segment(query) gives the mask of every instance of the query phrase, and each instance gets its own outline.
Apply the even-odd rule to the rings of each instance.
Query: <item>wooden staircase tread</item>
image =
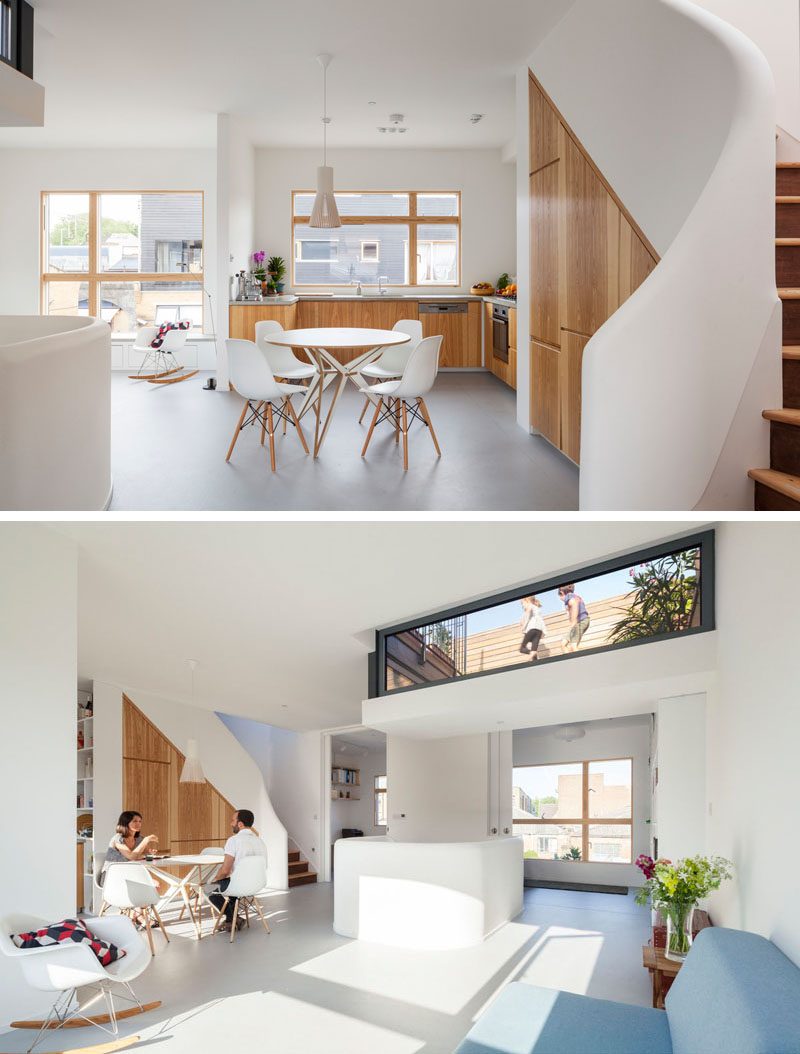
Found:
[[[777,408],[775,409],[768,409],[763,411],[762,415],[766,420],[789,425],[800,427],[800,410],[788,408]]]
[[[782,356],[784,360],[796,360],[800,361],[800,346],[784,346],[782,349]]]
[[[776,197],[775,201],[777,205],[786,204],[800,204],[800,196],[794,195],[781,195]]]
[[[779,288],[778,291],[779,298],[782,300],[789,300],[800,299],[800,289],[796,288]]]
[[[795,476],[772,469],[752,469],[747,473],[751,479],[795,501],[800,503],[800,477]]]
[[[800,246],[800,238],[785,238],[777,237],[775,240],[775,245],[779,247]]]
[[[793,169],[800,168],[800,161],[779,161],[775,163],[777,169]]]

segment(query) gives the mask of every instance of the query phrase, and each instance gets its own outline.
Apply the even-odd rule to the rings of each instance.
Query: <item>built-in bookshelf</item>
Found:
[[[77,696],[76,743],[76,820],[77,842],[76,871],[76,905],[78,912],[91,912],[93,896],[94,825],[94,723],[92,693],[78,690]]]
[[[334,766],[331,772],[331,800],[360,800],[360,769]]]

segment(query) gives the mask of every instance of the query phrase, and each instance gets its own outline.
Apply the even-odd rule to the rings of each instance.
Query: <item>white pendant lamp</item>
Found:
[[[204,773],[199,757],[198,745],[196,739],[188,739],[186,755],[179,782],[201,784],[207,782]],[[197,660],[190,659],[186,660],[191,670],[191,691],[192,705],[194,705],[194,674],[197,664]]]
[[[329,229],[342,227],[335,199],[333,179],[333,169],[327,165],[327,127],[330,122],[327,112],[327,70],[332,57],[328,54],[319,54],[317,60],[323,68],[323,81],[324,115],[322,119],[323,125],[323,165],[317,168],[317,190],[309,223],[310,228],[318,228]]]

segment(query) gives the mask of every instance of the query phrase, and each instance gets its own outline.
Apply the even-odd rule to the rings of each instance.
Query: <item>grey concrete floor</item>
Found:
[[[205,374],[176,385],[154,386],[116,374],[112,377],[112,433],[113,511],[259,511],[286,510],[321,511],[570,511],[578,508],[578,470],[542,438],[529,436],[515,424],[515,393],[490,374],[441,373],[427,401],[443,454],[438,460],[426,429],[416,423],[410,438],[410,471],[403,473],[402,458],[387,424],[377,430],[365,460],[359,456],[369,421],[358,425],[362,398],[350,383],[340,400],[318,460],[304,454],[296,434],[278,440],[276,474],[270,472],[268,457],[255,427],[243,431],[229,465],[224,460],[243,403],[235,392],[204,392]],[[305,431],[312,433],[311,416]]]
[[[257,1051],[283,1054],[450,1054],[503,985],[513,980],[641,1005],[650,1005],[650,982],[641,964],[641,946],[648,938],[649,913],[624,896],[545,890],[526,890],[523,913],[477,947],[450,952],[421,952],[389,948],[338,937],[332,930],[332,885],[320,883],[261,899],[272,929],[270,936],[254,925],[240,934],[232,946],[224,934],[195,941],[186,922],[171,926],[172,942],[166,947],[157,934],[157,955],[133,987],[143,1001],[162,999],[162,1008],[120,1023],[121,1034],[143,1037],[136,1050],[164,1049],[165,1054],[209,1054]],[[41,1048],[42,1052],[82,1047],[102,1040],[97,1030],[75,1029],[68,1036],[48,1035]],[[16,1032],[3,1035],[0,1046],[11,1054],[25,1050],[33,1034]]]

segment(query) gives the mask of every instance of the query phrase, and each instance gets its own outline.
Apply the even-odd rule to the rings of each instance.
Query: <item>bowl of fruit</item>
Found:
[[[494,286],[490,283],[484,282],[480,282],[473,285],[470,290],[470,295],[481,296],[486,296],[494,294]]]

